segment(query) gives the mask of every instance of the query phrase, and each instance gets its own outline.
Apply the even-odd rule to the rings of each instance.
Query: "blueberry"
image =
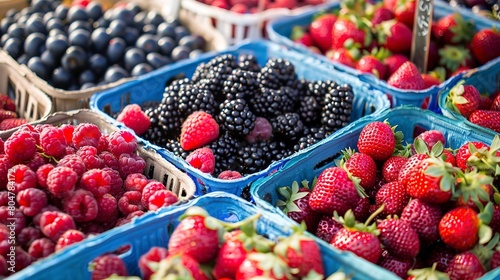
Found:
[[[48,77],[48,73],[47,68],[43,62],[40,57],[33,57],[31,58],[30,58],[27,64],[28,68],[32,71],[38,76],[42,79],[46,80]]]
[[[0,46],[3,47],[8,39],[10,38],[9,34],[3,34],[0,38]]]
[[[17,23],[21,24],[26,25],[27,22],[30,17],[30,15],[23,15],[19,17],[16,21]]]
[[[90,69],[96,74],[100,76],[102,76],[105,72],[108,67],[108,61],[106,57],[104,55],[100,54],[93,54],[89,59],[88,66],[89,64],[89,69]]]
[[[19,10],[15,8],[10,8],[12,9],[7,10],[5,14],[5,17],[14,19],[15,16],[19,14]]]
[[[60,29],[53,29],[51,30],[50,30],[48,35],[49,37],[58,35],[62,35],[66,37],[66,32]]]
[[[94,23],[94,28],[100,28],[98,27],[108,28],[109,26],[111,21],[108,19],[104,19],[106,18],[101,17],[99,20]]]
[[[24,43],[24,51],[27,55],[34,56],[39,56],[42,52],[42,45],[44,49],[45,47],[46,36],[44,34],[40,33],[36,32],[38,33],[33,33],[29,35],[26,39]]]
[[[133,26],[134,24],[134,13],[131,13],[133,12],[129,10],[124,8],[115,8],[117,9],[113,9],[113,13],[112,18],[115,19],[123,20],[126,24],[128,26]]]
[[[46,25],[47,30],[50,30],[49,33],[54,29],[64,30],[64,25],[63,21],[58,18],[53,18],[49,20]]]
[[[151,24],[147,24],[142,27],[142,32],[143,34],[147,34],[156,35],[156,29],[157,29],[156,25]]]
[[[96,75],[89,69],[87,69],[80,73],[79,78],[79,83],[82,85],[86,83],[95,83],[97,79]]]
[[[22,54],[23,44],[22,40],[18,38],[14,37],[10,37],[12,38],[7,39],[3,47],[3,50],[7,52],[9,55],[15,59],[16,59]]]
[[[107,30],[108,33],[112,38],[121,37],[125,34],[127,25],[124,20],[118,19],[116,19],[111,21]]]
[[[74,79],[72,73],[62,67],[57,67],[52,73],[52,83],[54,87],[59,88],[65,89],[69,87],[73,79]]]
[[[124,62],[125,68],[127,71],[131,71],[134,66],[135,66],[146,61],[146,55],[144,51],[138,48],[133,47],[126,51],[124,58]]]
[[[161,55],[161,54],[152,52],[154,53],[149,53],[146,57],[147,62],[154,68],[156,69],[161,67],[172,63],[172,61],[169,57]]]
[[[187,35],[180,39],[178,43],[181,46],[185,46],[192,50],[203,48],[203,42],[200,41],[199,36],[191,35]]]
[[[11,25],[15,22],[12,18],[6,17],[0,21],[0,30],[1,34],[6,34],[10,25]]]
[[[86,51],[82,48],[78,46],[70,46],[66,51],[62,58],[61,63],[64,68],[69,71],[74,72],[72,71],[77,71],[77,72],[85,68],[86,66],[87,59],[87,55]]]
[[[169,37],[173,39],[174,39],[176,35],[175,30],[175,26],[169,23],[165,22],[164,22],[160,24],[157,29],[157,34],[162,37]]]
[[[29,55],[25,54],[22,55],[18,57],[16,61],[20,64],[22,64],[26,65],[31,58]]]
[[[182,23],[178,20],[180,19],[174,18],[169,18],[167,22],[168,23],[174,26],[175,27],[182,26]]]
[[[184,46],[176,46],[172,52],[171,56],[172,60],[177,62],[178,61],[189,58],[189,55],[191,51],[188,47]]]
[[[54,16],[59,19],[64,21],[65,20],[67,19],[68,12],[69,8],[64,5],[58,5],[54,12]]]
[[[121,38],[114,38],[110,40],[106,53],[108,59],[111,64],[113,64],[118,62],[123,59],[124,52],[125,54],[126,45],[125,41]]]
[[[51,11],[46,13],[43,15],[43,22],[45,26],[47,25],[48,21],[54,18],[55,18],[54,13],[55,12]]]
[[[152,24],[156,26],[157,26],[160,24],[165,21],[162,15],[155,11],[150,11],[147,13],[146,20],[146,24]]]
[[[138,13],[134,16],[134,24],[136,28],[142,30],[143,27],[146,23],[147,12],[146,11],[142,11]]]
[[[114,66],[109,67],[106,72],[104,77],[104,81],[107,83],[110,83],[115,82],[123,78],[125,78],[129,77],[129,75],[127,71],[121,67],[117,65],[112,65]]]
[[[80,20],[84,21],[88,21],[90,18],[90,17],[86,10],[82,6],[76,5],[75,6],[71,6],[68,11],[67,18],[66,18],[69,23],[74,22]]]
[[[90,45],[91,41],[90,38],[91,34],[86,30],[82,29],[79,29],[71,33],[69,33],[68,41],[71,46],[79,46],[83,48],[84,49],[88,49]]]
[[[130,46],[135,45],[135,43],[139,37],[140,35],[140,34],[139,30],[133,27],[127,27],[126,30],[125,34],[123,37],[124,41],[125,40],[127,45]]]
[[[146,53],[157,52],[159,51],[159,46],[157,40],[155,36],[150,34],[144,34],[139,37],[136,43],[136,47],[137,47],[145,51]]]
[[[49,73],[53,69],[60,65],[60,60],[51,52],[47,50],[40,55],[40,58],[44,64],[45,64],[48,69]]]
[[[78,20],[73,22],[68,26],[67,33],[70,35],[77,30],[83,29],[84,30],[88,31],[89,33],[93,31],[92,25],[87,21],[82,21]]]
[[[141,63],[137,65],[132,69],[131,76],[139,76],[150,72],[154,70],[152,66],[146,63]]]
[[[190,33],[188,29],[186,27],[182,26],[177,26],[175,29],[175,38],[178,43],[183,37],[190,35]]]
[[[86,7],[86,10],[89,16],[93,21],[97,21],[103,14],[103,10],[102,6],[99,2],[95,1],[91,1]]]
[[[189,55],[189,58],[192,59],[197,57],[204,53],[203,51],[199,49],[194,49],[196,50],[191,51]]]
[[[57,57],[61,57],[65,52],[69,45],[68,40],[68,38],[64,35],[57,35],[53,36],[49,36],[46,41],[45,43],[47,50],[49,50],[53,55]]]
[[[158,40],[158,44],[160,49],[160,51],[163,55],[170,56],[172,52],[173,49],[177,46],[175,41],[172,38],[168,37],[163,37]]]
[[[132,2],[128,2],[126,6],[126,9],[129,10],[135,15],[142,11],[142,8],[137,4]]]
[[[25,37],[25,28],[24,24],[17,23],[13,23],[8,29],[8,34],[12,37],[25,40],[24,39]]]
[[[42,0],[32,0],[31,2],[31,6],[32,6],[34,11],[40,12],[44,12],[44,13],[49,11],[52,10],[52,1]]]
[[[99,27],[92,32],[91,37],[91,42],[96,52],[102,53],[106,50],[109,44],[109,42],[111,38],[109,34],[107,32],[105,28],[101,27]]]
[[[94,83],[85,83],[81,85],[80,90],[83,90],[91,88],[96,87],[96,84]]]

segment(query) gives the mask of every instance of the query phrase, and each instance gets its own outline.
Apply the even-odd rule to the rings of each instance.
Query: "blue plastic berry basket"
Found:
[[[387,97],[379,91],[373,89],[369,84],[361,82],[355,77],[336,69],[330,69],[321,66],[316,58],[288,50],[284,47],[268,41],[258,41],[231,47],[225,51],[203,54],[198,58],[177,64],[162,71],[148,74],[136,80],[121,85],[115,88],[104,91],[91,97],[90,102],[91,109],[99,112],[109,120],[114,121],[106,112],[117,113],[126,105],[132,103],[141,104],[146,101],[161,101],[166,81],[183,74],[190,79],[198,64],[205,62],[221,54],[253,54],[261,65],[264,65],[268,58],[276,57],[285,58],[295,65],[295,69],[298,77],[310,80],[333,80],[339,83],[347,83],[351,85],[355,95],[351,118],[352,122],[366,115],[378,115],[384,110],[390,107]],[[176,156],[162,147],[158,147],[159,152],[176,163],[179,168],[186,170],[189,175],[193,176],[200,187],[208,192],[217,191],[223,191],[238,195],[242,193],[243,189],[256,179],[267,175],[279,169],[287,159],[275,162],[266,169],[235,180],[222,180],[203,173],[192,167],[184,160]]]
[[[140,272],[137,265],[139,258],[153,246],[159,246],[166,247],[172,231],[179,222],[178,219],[189,206],[198,206],[207,210],[211,216],[230,222],[235,222],[258,213],[262,214],[257,223],[257,231],[273,240],[281,236],[288,236],[291,232],[292,223],[283,219],[275,213],[264,211],[234,195],[221,192],[214,192],[198,198],[178,207],[166,209],[155,214],[150,213],[140,217],[130,223],[118,228],[109,231],[94,238],[83,241],[80,246],[49,257],[32,265],[8,278],[13,280],[24,279],[61,279],[68,280],[90,279],[91,274],[88,270],[89,263],[96,257],[129,245],[131,249],[120,255],[126,264],[129,274],[139,276]],[[330,275],[340,269],[346,273],[353,275],[353,279],[389,279],[390,274],[379,269],[374,265],[358,258],[354,258],[349,254],[335,250],[325,244],[319,242],[326,274]]]
[[[466,85],[472,85],[476,87],[481,94],[491,95],[500,90],[500,60],[483,68],[471,70],[460,77],[454,79],[444,88],[439,92],[438,102],[443,115],[455,120],[463,121],[466,125],[483,132],[494,132],[493,130],[474,124],[469,121],[459,113],[454,111],[446,105],[446,101],[451,89],[459,83],[463,82]]]
[[[266,26],[269,39],[273,41],[289,47],[300,52],[308,54],[318,58],[333,68],[340,69],[357,77],[361,80],[370,83],[376,88],[392,96],[392,107],[403,105],[413,105],[419,107],[423,104],[425,99],[430,96],[428,109],[438,113],[440,113],[437,99],[437,95],[440,89],[444,88],[451,78],[436,86],[423,90],[404,90],[391,86],[385,81],[379,79],[371,74],[362,73],[355,69],[330,60],[324,55],[315,53],[300,43],[293,42],[290,38],[294,26],[309,26],[315,15],[321,12],[325,12],[332,11],[340,7],[340,2],[322,5],[302,14],[280,18],[272,21]],[[437,19],[441,18],[456,11],[460,13],[464,19],[474,21],[478,30],[494,27],[500,28],[500,22],[495,22],[476,15],[470,12],[466,12],[452,8],[448,3],[441,1],[434,1],[434,18]],[[488,67],[486,64],[480,67],[480,69]],[[500,60],[499,58],[494,60]]]
[[[387,120],[392,126],[397,125],[397,129],[404,133],[404,141],[411,142],[415,136],[424,131],[435,129],[443,132],[446,140],[446,147],[457,148],[468,141],[481,141],[491,145],[495,133],[482,133],[458,121],[452,123],[446,117],[427,110],[423,110],[413,106],[401,106],[387,111],[380,115],[372,117],[366,117],[355,122],[344,128],[344,133],[338,134],[322,145],[287,162],[282,169],[267,177],[259,179],[252,184],[250,192],[257,206],[269,211],[275,211],[286,219],[291,220],[280,210],[275,206],[278,199],[283,199],[277,192],[277,187],[290,186],[295,181],[307,180],[311,182],[325,169],[335,165],[335,160],[341,156],[341,151],[349,147],[356,149],[359,135],[363,127],[373,121],[382,121]],[[499,268],[480,279],[494,279],[500,276]],[[386,270],[378,267],[374,275]],[[399,279],[394,275],[391,279]]]

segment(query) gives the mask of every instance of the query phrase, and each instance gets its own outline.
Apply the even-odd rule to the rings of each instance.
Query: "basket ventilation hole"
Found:
[[[339,153],[337,153],[332,156],[329,157],[322,161],[321,161],[314,166],[314,170],[320,169],[325,166],[331,163],[337,158],[341,156],[341,154]]]

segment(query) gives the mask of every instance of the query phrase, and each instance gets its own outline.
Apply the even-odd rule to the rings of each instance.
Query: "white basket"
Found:
[[[16,108],[16,112],[19,118],[25,118],[29,123],[40,119],[52,113],[53,107],[51,100],[44,92],[34,86],[12,66],[0,58],[0,94],[6,95],[15,101]]]
[[[53,106],[53,111],[66,111],[84,108],[89,108],[89,100],[92,95],[96,93],[116,86],[123,83],[136,79],[136,77],[125,78],[115,82],[82,90],[75,90],[71,91],[55,88],[46,81],[40,78],[25,65],[21,65],[4,51],[0,49],[0,56],[18,71],[24,75],[30,82],[51,97]],[[193,18],[180,13],[179,18],[181,22],[191,33],[203,36],[207,44],[206,51],[219,51],[229,46],[223,36],[214,28],[210,26],[203,26]],[[133,1],[145,9],[154,10],[162,14],[161,7],[147,1],[143,1],[143,5],[136,0]]]
[[[228,10],[208,5],[195,0],[173,0],[173,4],[168,4],[174,6],[176,1],[180,1],[180,12],[185,11],[201,25],[208,26],[215,26],[218,31],[223,35],[229,44],[236,44],[246,39],[253,40],[265,38],[264,24],[269,21],[280,17],[293,15],[308,11],[314,7],[306,6],[290,10],[286,8],[277,8],[265,10],[254,14],[241,14]],[[325,2],[333,2],[330,0],[325,0]],[[172,13],[171,8],[168,12]]]

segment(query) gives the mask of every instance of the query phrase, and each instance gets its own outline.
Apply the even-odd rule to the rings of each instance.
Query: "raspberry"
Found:
[[[49,204],[48,206],[42,209],[40,213],[33,217],[33,223],[35,227],[40,228],[40,221],[41,215],[45,212],[49,211],[62,212],[56,206]]]
[[[0,155],[0,190],[5,190],[8,182],[7,176],[9,169],[14,165],[6,155]]]
[[[7,225],[11,224],[14,219],[15,221],[15,225],[14,232],[19,235],[23,228],[25,228],[27,224],[26,219],[26,218],[20,209],[16,208],[13,210],[8,208],[10,207],[7,206],[0,206],[0,224]]]
[[[109,174],[105,171],[101,169],[92,169],[85,172],[82,176],[80,182],[80,187],[89,191],[96,197],[102,196],[110,191],[111,185],[111,178]]]
[[[58,162],[57,167],[68,167],[75,171],[79,179],[82,175],[86,170],[85,164],[80,157],[75,154],[71,154],[65,156]]]
[[[6,119],[1,121],[0,124],[0,131],[10,130],[11,129],[22,126],[22,125],[27,124],[27,120],[23,118],[9,118],[11,119]]]
[[[98,152],[97,148],[90,146],[84,146],[79,149],[76,153],[82,160],[84,163],[87,170],[99,168],[103,165],[104,161],[98,156]]]
[[[36,153],[33,158],[29,161],[25,162],[25,165],[35,172],[37,171],[39,167],[47,163],[48,161],[48,159],[41,154],[40,153]]]
[[[123,181],[121,177],[120,178],[120,173],[116,170],[109,168],[103,168],[102,170],[107,171],[110,176],[110,189],[109,193],[116,197],[121,197],[122,195],[125,191],[123,188]]]
[[[0,109],[0,122],[5,119],[13,118],[17,118],[18,116],[16,112],[14,111],[5,110],[1,108]]]
[[[58,128],[62,131],[68,145],[73,143],[73,133],[75,129],[75,128],[73,125],[69,124],[63,124]]]
[[[189,115],[183,123],[182,125],[180,139],[181,147],[187,151],[199,148],[216,140],[219,134],[219,126],[210,114],[202,111],[196,111]]]
[[[138,191],[142,193],[143,190],[145,186],[149,183],[149,179],[144,175],[140,173],[132,173],[134,174],[129,174],[126,178],[124,182],[124,187],[126,191]]]
[[[28,252],[33,258],[37,260],[48,256],[55,252],[55,245],[53,241],[47,238],[41,238],[33,241],[29,247]]]
[[[74,189],[78,179],[77,173],[72,169],[68,167],[56,167],[50,171],[47,178],[47,187],[50,192],[57,197],[62,197],[66,193]]]
[[[20,247],[16,245],[15,252],[16,259],[14,271],[20,271],[25,268],[29,266],[34,260],[34,258],[28,253]]]
[[[122,154],[119,159],[119,171],[121,178],[126,178],[129,174],[138,173],[143,173],[146,166],[146,164],[145,160],[138,156],[134,154],[130,155],[131,154]]]
[[[222,171],[218,176],[219,179],[226,180],[233,180],[237,179],[242,178],[242,176],[238,171],[226,170],[224,171]]]
[[[94,235],[98,235],[106,231],[106,230],[104,227],[102,222],[90,221],[92,222],[80,223],[80,228],[82,232],[83,232],[89,236]]]
[[[178,201],[177,195],[171,191],[169,190],[159,190],[154,193],[149,197],[148,204],[148,209],[151,211],[155,211],[160,208],[162,207],[166,207],[171,205]]]
[[[8,189],[17,194],[21,191],[30,188],[36,188],[36,173],[31,170],[28,166],[22,164],[18,164],[9,169],[8,174]]]
[[[105,254],[107,255],[100,256],[93,260],[92,263],[93,270],[92,273],[92,280],[99,280],[106,279],[114,274],[117,276],[128,276],[127,268],[123,260],[118,257],[117,255],[113,254]]]
[[[166,189],[164,185],[161,182],[157,181],[150,181],[144,188],[142,194],[141,203],[144,208],[147,209],[149,208],[149,199],[151,195],[158,191],[164,190]]]
[[[149,264],[153,262],[154,263],[158,263],[162,260],[166,258],[169,254],[167,249],[162,247],[161,247],[154,246],[149,249],[149,251],[142,255],[139,259],[138,266],[140,270],[142,277],[144,280],[148,280],[154,272]]]
[[[142,195],[140,192],[136,191],[128,191],[123,194],[123,196],[119,199],[118,203],[118,207],[120,211],[123,215],[127,215],[133,212],[140,210],[142,211],[143,209],[141,202],[141,199]]]
[[[40,219],[40,227],[43,234],[47,237],[54,241],[58,239],[65,231],[76,228],[73,218],[68,214],[60,212],[54,211],[48,211],[41,214]]]
[[[101,136],[101,132],[98,126],[94,124],[90,123],[82,123],[77,125],[74,129],[72,136],[73,143],[76,149],[78,149],[84,146],[92,146],[97,148]]]
[[[3,139],[0,138],[0,154],[4,154],[4,143]]]
[[[51,164],[46,164],[41,166],[37,169],[36,174],[38,186],[43,187],[41,188],[46,188],[48,187],[47,182],[48,175],[51,170],[55,168],[55,166]]]
[[[270,139],[272,135],[272,126],[269,121],[265,118],[261,117],[256,117],[255,122],[254,128],[251,130],[249,134],[245,136],[245,139],[248,143],[253,144],[253,143],[266,141]]]
[[[29,248],[29,247],[33,241],[37,239],[42,238],[42,234],[40,230],[34,227],[26,227],[21,230],[20,234],[16,237],[16,243],[24,248]]]
[[[98,153],[102,153],[104,151],[108,151],[109,145],[108,139],[107,135],[102,135],[99,140],[99,142],[97,148]]]
[[[0,276],[6,276],[11,272],[8,269],[6,259],[2,256],[4,255],[0,255]]]
[[[66,140],[64,133],[60,128],[56,127],[46,127],[41,131],[40,136],[40,146],[42,147],[43,151],[46,155],[58,158],[62,157],[65,154],[67,145]]]
[[[55,251],[58,251],[70,245],[81,241],[85,239],[86,238],[85,234],[78,230],[67,230],[57,241],[55,247]]]
[[[64,204],[64,211],[72,217],[74,221],[79,222],[93,221],[97,217],[98,213],[98,205],[96,200],[90,192],[85,190],[80,189],[75,191],[72,195],[64,199],[63,206]]]
[[[108,137],[109,143],[108,150],[117,157],[119,157],[123,154],[133,154],[137,147],[137,140],[135,136],[131,132],[123,130],[118,130],[120,131],[115,131],[111,133]]]
[[[10,232],[6,225],[2,224],[0,224],[0,256],[6,256],[10,251],[10,247],[9,240]]]
[[[117,222],[115,226],[116,227],[126,224],[130,222],[135,218],[144,215],[144,213],[142,210],[138,210],[138,211],[133,212],[129,214],[125,217],[124,218],[120,218]]]
[[[30,132],[20,130],[15,132],[5,141],[4,146],[5,154],[14,162],[18,163],[29,160],[34,156],[37,150],[35,138],[31,134]]]
[[[102,221],[100,222],[111,221],[115,221],[115,223],[118,216],[118,204],[116,198],[110,194],[106,194],[101,197],[97,198],[98,212],[98,214],[96,218],[96,221]]]
[[[48,205],[48,201],[46,193],[42,190],[33,188],[29,188],[19,192],[16,198],[18,203],[20,207],[19,207],[23,214],[27,216],[32,217],[40,213],[42,209]]]
[[[215,157],[212,150],[211,149],[207,147],[202,147],[204,148],[199,148],[190,153],[187,157],[186,160],[190,165],[199,170],[205,173],[213,173],[215,169]]]
[[[9,192],[7,191],[0,191],[0,206],[8,206],[9,198]]]
[[[118,170],[119,167],[118,160],[111,152],[107,151],[104,151],[100,153],[99,156],[103,161],[103,167],[108,167],[113,169]]]
[[[117,121],[121,122],[134,131],[138,136],[144,133],[148,130],[151,123],[150,119],[138,104],[130,104],[125,106],[116,119]]]

